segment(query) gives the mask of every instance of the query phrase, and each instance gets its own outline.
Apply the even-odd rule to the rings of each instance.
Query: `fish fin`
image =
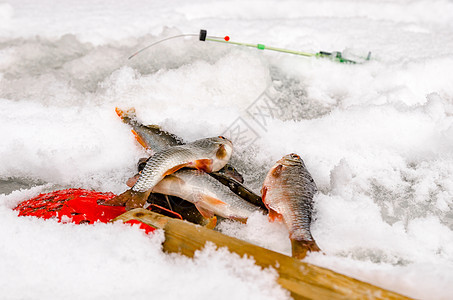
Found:
[[[224,146],[223,144],[219,146],[219,148],[216,153],[216,157],[219,159],[224,159],[227,155],[228,153],[226,149],[225,148],[225,144]]]
[[[201,205],[199,205],[198,203],[196,204],[195,205],[197,209],[204,218],[212,218],[214,217],[214,213],[211,211],[207,209],[206,209]]]
[[[125,112],[119,108],[117,107],[115,107],[115,111],[119,118],[120,117],[122,119],[123,119]]]
[[[126,210],[128,211],[135,208],[143,208],[147,201],[148,197],[151,192],[151,190],[150,190],[143,192],[137,192],[130,190],[128,191],[131,191],[129,198],[126,203]]]
[[[115,206],[126,206],[126,210],[131,210],[129,209],[143,207],[146,202],[147,199],[150,192],[149,191],[145,192],[136,192],[131,189],[130,189],[111,199],[107,200],[102,203],[98,203],[102,205]]]
[[[270,208],[269,209],[269,215],[268,217],[270,222],[276,222],[274,221],[281,222],[283,221],[283,216],[281,214],[274,210]]]
[[[146,141],[133,129],[131,129],[132,134],[133,133],[136,140],[140,145],[146,149],[150,149],[150,148]]]
[[[117,107],[116,106],[115,111],[119,117],[123,120],[127,117],[131,118],[135,118],[136,117],[136,113],[135,108],[131,108],[126,111],[123,110]]]
[[[188,165],[187,163],[185,164],[181,164],[173,167],[169,169],[164,173],[163,177],[165,177],[166,176],[174,173],[180,169]]]
[[[204,171],[208,173],[211,173],[212,171],[212,159],[201,159],[193,162],[193,165],[196,169]]]
[[[226,203],[214,197],[207,195],[201,195],[201,201],[207,203],[211,205],[217,206],[220,205],[226,205]]]
[[[279,164],[279,165],[275,167],[272,171],[272,176],[277,177],[279,177],[280,176],[282,171],[283,165]]]
[[[202,194],[198,194],[200,195],[195,196],[200,199],[194,203],[196,207],[202,216],[206,218],[211,218],[215,215],[214,214],[210,209],[205,207],[206,204],[213,206],[227,205],[226,204],[226,203],[214,197],[208,195]]]
[[[263,203],[268,210],[269,211],[268,218],[270,222],[276,222],[274,221],[281,222],[283,221],[283,216],[276,210],[266,203],[266,195],[268,190],[267,186],[264,186],[264,184],[261,190],[262,197],[261,198],[263,202]]]
[[[103,202],[98,202],[98,204],[110,206],[124,206],[127,201],[129,200],[132,190],[128,190],[113,198],[107,200]]]
[[[297,259],[301,259],[305,258],[308,252],[320,252],[321,250],[318,246],[314,240],[310,241],[300,240],[291,240],[292,250],[292,257],[296,258]]]
[[[140,176],[140,173],[137,174],[127,180],[126,185],[132,188],[136,183],[138,180]]]
[[[264,186],[264,184],[261,190],[261,196],[263,203],[265,203],[265,199],[267,192],[267,188],[268,190],[267,186]]]

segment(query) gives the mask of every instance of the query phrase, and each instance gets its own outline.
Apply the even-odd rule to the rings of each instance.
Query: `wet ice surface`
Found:
[[[233,163],[244,175],[246,183],[257,193],[269,168],[285,154],[296,152],[303,158],[320,191],[315,198],[315,220],[312,227],[313,236],[326,255],[312,255],[305,260],[417,298],[430,299],[448,299],[453,292],[453,202],[453,80],[453,29],[450,23],[453,4],[447,1],[415,2],[340,1],[268,2],[258,5],[252,2],[175,2],[162,4],[139,1],[126,5],[103,2],[45,2],[12,1],[0,4],[0,121],[0,237],[4,246],[0,248],[0,289],[7,298],[48,298],[75,297],[109,298],[146,295],[152,290],[155,297],[198,299],[217,291],[218,298],[282,299],[285,293],[274,284],[275,274],[261,272],[246,261],[240,262],[232,256],[223,263],[224,254],[208,250],[195,261],[163,254],[159,246],[160,236],[149,238],[136,229],[110,225],[78,226],[17,217],[11,207],[42,192],[71,187],[119,193],[126,189],[125,181],[134,174],[137,160],[145,155],[126,126],[115,116],[114,107],[135,107],[139,118],[146,124],[157,124],[189,141],[204,137],[226,134],[236,138]],[[232,39],[316,52],[346,49],[363,55],[372,50],[372,61],[362,65],[345,65],[319,60],[210,43],[202,43],[190,38],[170,41],[150,49],[129,61],[127,57],[139,49],[162,38],[183,33],[195,32],[205,27],[211,35],[230,35]],[[220,231],[288,255],[290,246],[285,228],[277,224],[269,224],[264,216],[254,215],[246,225],[224,221],[219,227]],[[234,135],[234,128],[247,132],[240,138]]]
[[[33,181],[29,181],[17,179],[8,179],[4,180],[0,180],[0,194],[9,194],[13,191],[23,189],[28,189],[37,185],[37,183]]]

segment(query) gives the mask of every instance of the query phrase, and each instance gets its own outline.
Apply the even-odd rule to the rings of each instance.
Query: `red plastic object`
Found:
[[[139,228],[144,230],[148,235],[149,232],[153,232],[155,229],[155,228],[147,224],[141,222],[137,220],[129,220],[124,223],[133,225],[135,224],[139,224]]]
[[[55,218],[60,222],[71,222],[76,224],[101,222],[106,223],[110,221],[125,212],[125,207],[121,206],[112,206],[98,205],[97,200],[107,200],[117,196],[112,193],[103,193],[81,189],[67,189],[38,195],[38,196],[20,203],[14,210],[19,211],[19,216],[33,216],[45,219]],[[140,228],[144,229],[146,233],[154,231],[154,228],[138,221],[128,222],[134,224],[141,223]]]

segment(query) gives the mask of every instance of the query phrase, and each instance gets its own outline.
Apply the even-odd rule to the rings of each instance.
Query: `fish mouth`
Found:
[[[233,146],[232,142],[228,139],[222,136],[217,136],[219,137],[215,138],[215,142],[213,143],[220,145],[227,145],[231,148],[233,148]]]
[[[241,183],[244,183],[244,179],[242,175],[233,167],[232,166],[227,164],[220,170],[219,169],[219,173],[225,176],[232,178]]]
[[[303,162],[302,158],[298,155],[294,153],[293,153],[283,156],[278,162],[282,164],[291,166],[292,165],[298,165],[303,164]]]

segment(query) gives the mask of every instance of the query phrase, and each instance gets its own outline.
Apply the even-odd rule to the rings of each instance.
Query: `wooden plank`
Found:
[[[118,217],[112,221],[120,220],[124,222],[134,219],[159,229],[163,229],[165,234],[165,240],[163,244],[163,249],[168,252],[180,253],[190,257],[194,256],[195,251],[200,250],[205,246],[206,242],[211,242],[220,247],[227,247],[230,251],[245,256],[253,257],[257,265],[265,268],[270,267],[274,268],[279,274],[278,283],[284,288],[290,291],[293,299],[410,299],[401,295],[318,266],[303,262],[293,258],[252,244],[191,223],[163,216],[144,209],[134,209]]]

